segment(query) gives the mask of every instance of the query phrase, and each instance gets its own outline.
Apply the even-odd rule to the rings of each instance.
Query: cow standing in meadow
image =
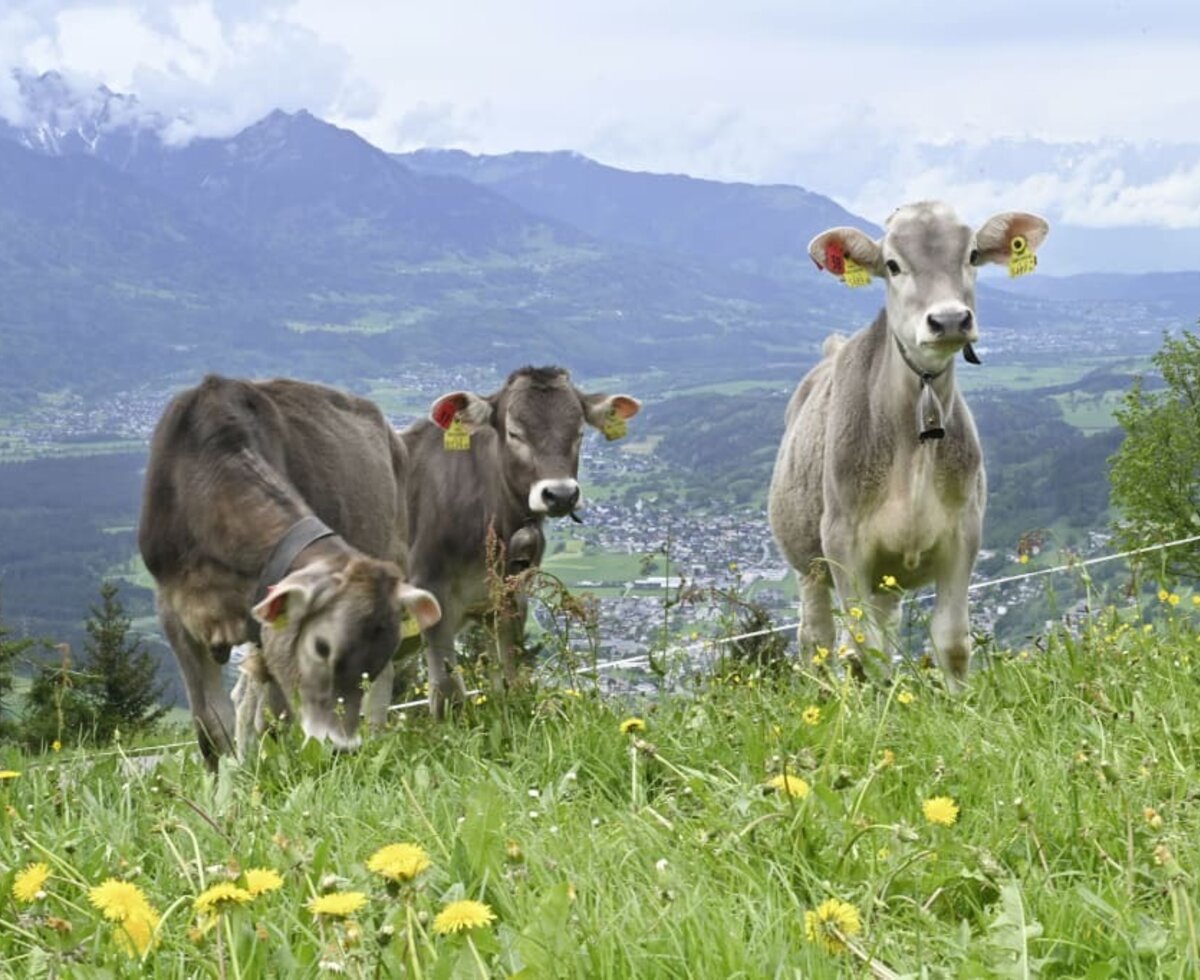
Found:
[[[436,596],[443,613],[441,620],[425,629],[431,711],[437,718],[444,715],[446,702],[461,700],[465,689],[456,669],[455,637],[468,620],[487,617],[497,636],[503,680],[510,685],[517,681],[516,650],[524,639],[526,599],[518,593],[512,610],[491,610],[488,591],[489,575],[539,566],[544,545],[542,526],[547,517],[573,516],[582,499],[577,477],[584,423],[600,428],[610,440],[625,435],[627,421],[639,412],[640,402],[627,395],[585,394],[576,388],[565,368],[525,367],[512,373],[498,392],[485,396],[459,390],[438,398],[427,420],[418,421],[401,434],[412,462],[408,499],[410,535],[409,568],[412,583]],[[489,534],[507,551],[507,568],[488,569]]]
[[[324,386],[289,380],[254,382],[211,376],[170,402],[153,436],[139,530],[140,553],[157,584],[159,617],[183,675],[202,754],[214,768],[218,755],[234,751],[234,707],[221,676],[233,645],[262,640],[249,662],[258,688],[249,695],[253,715],[268,701],[280,711],[296,698],[304,733],[347,749],[356,746],[364,682],[388,671],[372,692],[371,717],[381,721],[390,693],[391,659],[400,642],[402,619],[407,613],[426,629],[441,617],[436,599],[406,582],[402,571],[407,540],[407,451],[374,404]]]
[[[1014,276],[1033,269],[1036,251],[1049,232],[1046,220],[1021,211],[996,214],[973,232],[944,203],[924,202],[902,207],[891,216],[879,242],[853,228],[833,228],[813,238],[808,251],[818,266],[852,285],[864,285],[872,275],[886,279],[886,305],[872,325],[847,338],[833,336],[825,341],[822,359],[801,382],[788,405],[785,434],[775,464],[768,505],[771,526],[785,557],[797,571],[802,602],[801,651],[834,647],[835,633],[830,577],[845,613],[856,607],[864,612],[863,641],[854,643],[858,659],[866,648],[891,653],[896,644],[900,591],[936,582],[932,637],[935,654],[951,691],[965,685],[971,649],[967,587],[980,545],[986,493],[983,458],[973,419],[955,383],[954,362],[960,351],[968,362],[979,363],[972,346],[980,337],[975,312],[976,267],[988,263],[1008,263]]]

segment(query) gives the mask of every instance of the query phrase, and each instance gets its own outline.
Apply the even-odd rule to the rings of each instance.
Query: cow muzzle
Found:
[[[335,715],[326,717],[321,713],[307,711],[301,708],[301,726],[306,736],[319,741],[329,741],[335,750],[341,752],[355,752],[361,747],[362,739],[358,734],[348,734],[343,727],[343,720]]]
[[[965,306],[955,305],[931,308],[925,318],[920,345],[926,348],[942,349],[951,352],[955,352],[968,344],[978,340],[979,335],[973,312]]]
[[[572,479],[537,480],[530,489],[528,504],[531,511],[536,514],[545,514],[552,517],[562,517],[573,513],[581,500],[581,490],[576,480]]]

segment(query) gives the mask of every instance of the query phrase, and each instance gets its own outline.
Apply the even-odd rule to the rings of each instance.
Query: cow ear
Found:
[[[442,429],[448,429],[453,421],[457,418],[470,433],[492,422],[493,408],[489,400],[472,392],[464,391],[456,391],[441,396],[432,405],[430,411],[430,419]]]
[[[431,593],[413,586],[405,582],[399,582],[396,587],[396,598],[400,603],[416,620],[422,630],[428,629],[439,622],[442,616],[442,611],[437,599]]]
[[[1035,253],[1047,237],[1049,230],[1049,223],[1039,215],[1025,212],[1010,211],[994,214],[977,229],[975,249],[978,254],[973,264],[980,265],[987,263],[1008,263],[1013,255],[1013,241],[1022,238],[1029,252]]]
[[[298,622],[303,616],[312,600],[313,591],[302,572],[294,573],[268,589],[267,597],[253,607],[251,611],[254,618],[264,625],[268,625],[277,630],[285,628],[289,622]]]
[[[606,395],[602,394],[582,395],[586,419],[589,424],[605,433],[606,437],[611,440],[625,436],[627,429],[627,421],[633,417],[640,411],[641,405],[640,401],[626,394]]]
[[[847,227],[837,227],[823,232],[812,239],[808,247],[810,257],[819,268],[841,279],[846,275],[845,260],[850,258],[870,275],[882,277],[885,273],[880,245],[859,229]]]

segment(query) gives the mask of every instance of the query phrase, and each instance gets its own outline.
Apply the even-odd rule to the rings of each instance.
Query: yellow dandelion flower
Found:
[[[788,774],[780,774],[767,781],[766,786],[794,798],[804,798],[810,793],[810,786],[806,781],[799,777]]]
[[[50,868],[46,863],[38,862],[27,866],[15,877],[12,889],[12,894],[19,902],[30,903],[36,900],[43,891],[44,886],[50,875]]]
[[[924,802],[922,808],[925,818],[931,823],[944,826],[952,826],[957,820],[959,808],[951,797],[941,796],[928,799]]]
[[[1154,807],[1147,807],[1142,811],[1145,821],[1149,827],[1156,830],[1161,828],[1163,823],[1162,817]]]
[[[404,881],[411,880],[431,866],[430,858],[424,849],[417,845],[408,843],[399,843],[385,846],[374,853],[367,861],[367,869],[393,881]]]
[[[101,911],[105,918],[118,922],[137,916],[148,918],[155,914],[145,894],[137,885],[114,878],[110,878],[89,890],[89,900],[92,905]]]
[[[15,779],[21,776],[21,771],[10,770],[0,770],[0,781]]]
[[[488,699],[487,694],[479,694],[474,697],[472,703],[476,706],[481,706],[487,703]]]
[[[1028,554],[1023,553],[1018,556],[1018,562],[1023,565],[1028,564],[1030,559]]]
[[[245,904],[254,897],[250,891],[235,885],[230,882],[221,882],[208,888],[197,897],[194,902],[194,908],[200,915],[209,915],[216,914],[222,911],[228,906]]]
[[[885,846],[878,849],[876,857],[878,861],[883,862],[889,860],[891,855],[890,849]]]
[[[1200,594],[1193,594],[1191,598],[1192,604],[1195,606],[1200,606]]]
[[[563,694],[567,697],[578,699],[582,697],[581,693],[578,689],[572,688],[564,689]]]
[[[815,705],[810,705],[804,709],[802,716],[802,720],[806,725],[815,726],[819,724],[821,719],[821,708]]]
[[[905,705],[911,704],[915,700],[915,696],[911,691],[903,690],[897,694],[897,700],[900,704]]]
[[[633,732],[645,731],[646,727],[644,720],[638,717],[629,717],[622,721],[619,726],[621,734],[629,734]]]
[[[856,632],[854,635],[854,641],[860,645],[866,643],[866,637],[864,633],[860,632]]]
[[[1165,588],[1161,588],[1158,592],[1157,596],[1159,601],[1164,603],[1168,601],[1170,593]]]
[[[811,659],[813,664],[819,666],[823,664],[828,660],[830,653],[829,649],[822,646],[818,646],[815,651]]]
[[[898,583],[897,579],[894,576],[890,575],[884,575],[881,582],[883,588],[891,589],[896,587]]]
[[[367,896],[361,892],[333,892],[310,899],[306,906],[312,914],[334,918],[344,918],[356,912],[367,904]]]
[[[486,926],[497,918],[488,904],[473,900],[467,899],[453,902],[447,905],[434,919],[433,930],[440,935],[444,935]]]
[[[130,957],[141,957],[152,945],[159,920],[158,915],[151,910],[146,914],[133,915],[120,922],[114,936],[119,947]]]
[[[1167,603],[1173,607],[1178,605],[1181,600],[1179,595],[1175,593],[1171,593],[1167,598]]]
[[[844,939],[860,934],[862,930],[860,915],[855,905],[831,897],[818,906],[816,910],[805,911],[805,934],[809,941],[819,944],[828,952],[832,954],[842,953],[847,948]]]
[[[891,767],[895,762],[895,754],[893,750],[889,749],[884,749],[881,758],[880,763],[881,767]]]
[[[246,871],[244,877],[246,891],[253,897],[280,889],[283,885],[283,879],[275,870],[267,868],[254,868]]]
[[[848,612],[851,617],[856,620],[861,620],[864,614],[862,608],[855,606],[849,608]]]
[[[59,739],[55,739],[51,744],[51,748],[53,752],[57,753],[61,751],[62,747],[62,743]]]

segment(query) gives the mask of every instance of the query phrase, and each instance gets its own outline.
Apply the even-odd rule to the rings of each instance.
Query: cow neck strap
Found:
[[[911,359],[902,341],[893,334],[899,354],[906,365],[920,379],[920,393],[916,411],[918,438],[921,443],[932,440],[941,440],[945,437],[944,418],[944,411],[941,401],[931,383],[947,371],[950,365],[937,372],[922,371]]]
[[[251,605],[256,605],[266,597],[270,588],[285,576],[300,553],[311,544],[327,537],[335,536],[335,532],[312,514],[295,522],[277,542],[266,562],[259,577]],[[261,628],[257,620],[250,616],[250,630],[252,642],[261,643]]]

